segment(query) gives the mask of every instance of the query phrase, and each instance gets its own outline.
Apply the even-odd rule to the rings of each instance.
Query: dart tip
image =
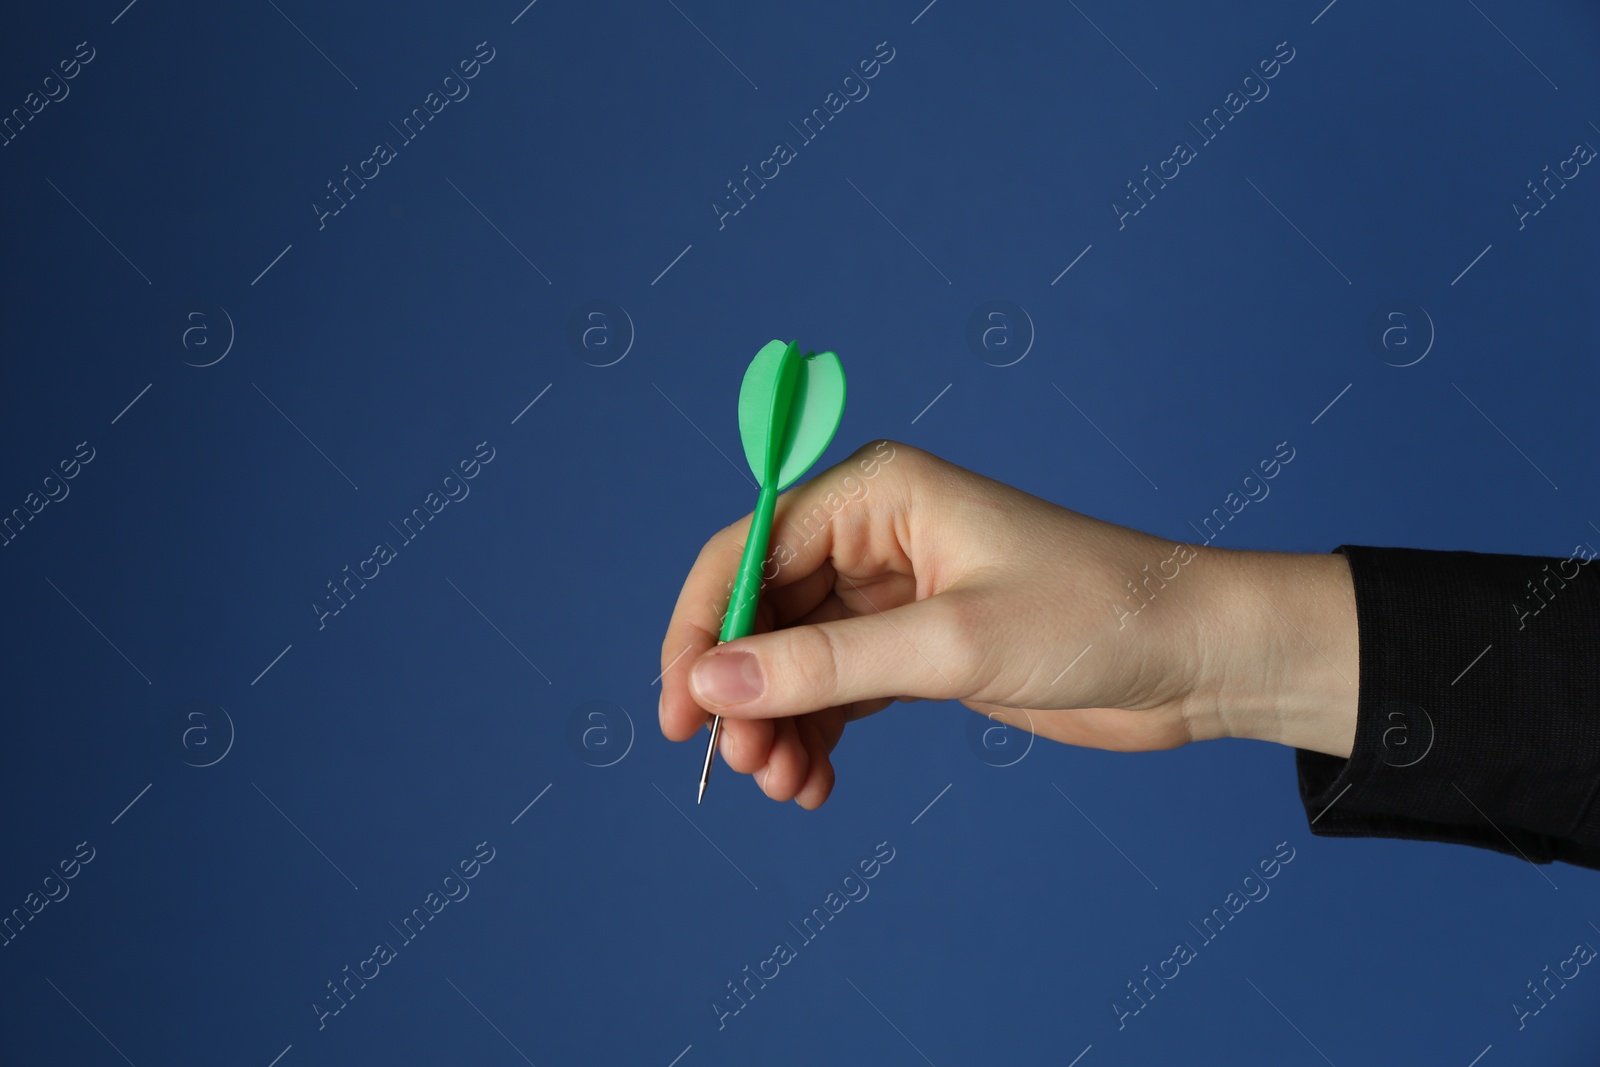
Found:
[[[708,781],[720,731],[721,717],[715,716],[709,726],[710,733],[697,796],[697,804],[701,803]]]

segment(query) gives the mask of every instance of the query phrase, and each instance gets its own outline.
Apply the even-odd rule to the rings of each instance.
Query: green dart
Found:
[[[797,481],[818,460],[831,441],[842,418],[846,385],[840,361],[834,352],[798,354],[797,342],[772,341],[762,347],[748,366],[740,389],[738,415],[744,452],[760,490],[747,540],[718,644],[749,635],[753,627],[777,495]],[[720,733],[721,715],[714,716],[696,802],[703,799]]]

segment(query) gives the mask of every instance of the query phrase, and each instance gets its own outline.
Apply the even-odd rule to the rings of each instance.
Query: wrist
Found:
[[[1199,666],[1191,698],[1195,716],[1209,722],[1208,735],[1252,738],[1347,758],[1353,748],[1359,692],[1359,649],[1353,584],[1348,563],[1342,553],[1300,554],[1202,548],[1194,562],[1207,565],[1197,572]]]

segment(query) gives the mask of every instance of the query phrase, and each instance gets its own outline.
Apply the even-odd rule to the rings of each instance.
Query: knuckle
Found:
[[[885,439],[874,443],[871,447],[887,461],[892,460],[897,463],[906,459],[911,466],[921,466],[937,459],[934,454],[914,445],[891,439]]]
[[[828,627],[814,626],[794,627],[787,658],[787,681],[792,698],[808,705],[808,709],[824,707],[835,702],[843,672],[842,651]]]
[[[928,602],[935,614],[933,630],[938,636],[939,645],[935,651],[939,683],[956,691],[943,693],[942,699],[970,696],[981,685],[988,662],[987,647],[994,628],[979,606],[967,599],[946,594],[934,598]]]
[[[885,467],[918,466],[937,458],[931,453],[900,441],[885,438],[872,440],[861,445],[847,458],[846,463],[858,470],[871,471],[873,477]]]
[[[748,529],[750,516],[746,516],[719,529],[706,544],[705,548],[706,552],[719,552],[726,549],[731,544],[742,544],[745,534]]]
[[[895,442],[886,440],[874,440],[865,442],[856,448],[848,458],[852,460],[864,458],[878,451],[881,447],[886,446],[896,448],[906,447]]]
[[[698,569],[716,563],[725,553],[729,540],[737,533],[736,524],[721,528],[709,537],[701,547],[696,557],[694,568]]]

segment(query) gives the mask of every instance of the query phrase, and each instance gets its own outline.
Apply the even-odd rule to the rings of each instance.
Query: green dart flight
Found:
[[[738,411],[741,437],[746,457],[760,490],[719,643],[749,635],[753,627],[777,494],[791,486],[818,460],[831,441],[842,418],[845,395],[845,379],[839,359],[833,352],[799,354],[797,342],[771,341],[760,349],[747,368],[740,389]],[[703,799],[720,733],[721,715],[714,717],[696,802]]]

